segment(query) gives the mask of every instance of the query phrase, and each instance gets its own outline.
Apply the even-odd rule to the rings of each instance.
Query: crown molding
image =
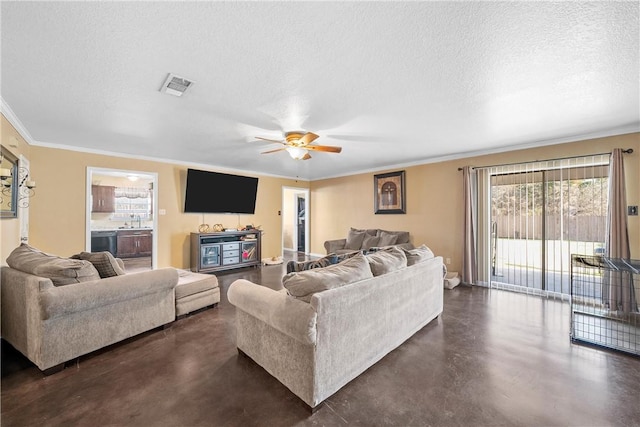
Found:
[[[37,143],[23,124],[13,111],[7,102],[0,96],[0,110],[5,117],[13,126],[16,130],[26,142],[30,145],[37,145]]]
[[[344,174],[322,176],[311,178],[305,178],[265,173],[248,170],[227,168],[217,165],[180,161],[169,159],[147,156],[126,154],[102,150],[37,141],[31,135],[4,99],[0,96],[0,109],[7,119],[30,145],[58,149],[123,158],[134,159],[185,166],[187,167],[216,169],[222,172],[239,173],[263,176],[307,182],[351,176],[367,173],[379,172],[391,169],[411,167],[421,165],[501,153],[540,147],[628,134],[640,132],[640,122],[630,124],[600,131],[557,138],[529,142],[521,144],[507,145],[491,149],[473,151],[441,156],[421,158],[412,161],[354,171]]]
[[[371,173],[385,171],[391,169],[403,168],[455,160],[493,154],[509,152],[560,144],[583,141],[607,137],[618,136],[635,133],[640,133],[640,123],[632,124],[590,133],[537,141],[520,144],[508,145],[496,148],[483,150],[471,151],[442,156],[422,158],[414,161],[395,164],[387,166],[355,171],[345,174],[317,177],[310,180],[313,181],[351,176],[367,173]]]
[[[39,141],[35,141],[32,145],[40,147],[65,150],[90,154],[102,155],[106,156],[147,161],[173,165],[177,165],[196,168],[213,169],[220,172],[227,173],[240,173],[252,176],[263,176],[309,182],[307,178],[293,177],[249,170],[230,168],[218,165],[193,162],[182,161],[157,157],[131,154],[126,154],[104,150],[94,149]]]
[[[57,149],[122,158],[142,160],[198,168],[215,169],[222,172],[235,173],[264,176],[308,182],[308,179],[297,177],[292,177],[266,173],[256,173],[255,171],[229,168],[217,165],[206,164],[191,162],[177,161],[173,159],[169,159],[147,156],[118,153],[106,150],[90,149],[82,147],[39,141],[35,140],[5,100],[0,95],[0,105],[2,113],[29,145]]]

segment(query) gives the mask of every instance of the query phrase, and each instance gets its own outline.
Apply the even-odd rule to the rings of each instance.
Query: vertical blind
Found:
[[[489,179],[479,180],[479,194],[486,194],[486,209],[481,209],[479,218],[490,231],[479,235],[478,247],[489,248],[490,258],[479,261],[485,263],[481,280],[488,280],[492,286],[543,294],[554,294],[569,295],[570,254],[598,254],[604,250],[608,193],[608,170],[609,154],[489,167],[483,169]],[[483,182],[488,189],[482,189]]]

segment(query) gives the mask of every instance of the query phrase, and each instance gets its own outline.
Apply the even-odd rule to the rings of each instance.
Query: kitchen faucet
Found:
[[[141,225],[141,217],[138,213],[138,215],[131,214],[130,217],[132,218],[130,227],[133,228],[134,228],[134,221],[137,221],[138,223],[138,227],[136,228],[142,228]]]

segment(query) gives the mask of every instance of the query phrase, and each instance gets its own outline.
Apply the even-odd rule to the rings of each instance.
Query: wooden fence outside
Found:
[[[546,240],[566,240],[592,242],[604,242],[606,231],[606,216],[565,216],[564,218],[559,215],[548,215],[546,223]],[[534,239],[538,240],[542,239],[542,215],[518,216],[508,216],[500,215],[493,218],[493,222],[497,224],[497,238],[528,239]]]

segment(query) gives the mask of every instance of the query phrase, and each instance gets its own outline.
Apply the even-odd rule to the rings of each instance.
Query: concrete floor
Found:
[[[222,297],[219,307],[187,316],[168,329],[151,331],[81,358],[75,364],[52,376],[43,377],[38,369],[4,342],[2,347],[1,426],[277,426],[310,425],[481,426],[571,426],[640,425],[640,357],[579,345],[569,342],[569,304],[505,291],[460,286],[445,292],[444,314],[331,397],[312,415],[292,393],[252,361],[238,355],[235,346],[234,308],[225,297],[231,281],[241,277],[278,289],[285,265],[278,265],[218,274]]]

